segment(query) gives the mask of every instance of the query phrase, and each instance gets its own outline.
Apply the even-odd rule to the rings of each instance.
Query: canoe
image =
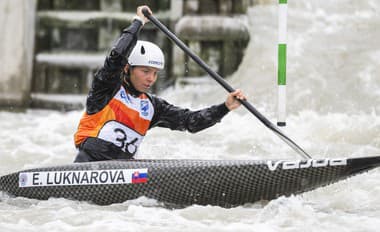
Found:
[[[108,205],[138,198],[143,196],[159,201],[170,207],[184,207],[195,204],[202,205],[214,205],[228,208],[264,200],[271,200],[281,196],[287,196],[297,194],[330,184],[380,166],[380,155],[372,157],[324,159],[290,160],[261,160],[257,161],[249,160],[135,160],[80,163],[24,170],[0,177],[0,190],[12,196],[45,200],[51,198],[64,198],[81,201],[86,201],[101,205]]]

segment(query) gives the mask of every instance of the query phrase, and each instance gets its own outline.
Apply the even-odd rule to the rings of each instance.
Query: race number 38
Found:
[[[112,143],[119,147],[125,152],[129,153],[133,155],[137,152],[138,147],[142,141],[143,137],[143,136],[139,134],[135,131],[120,123],[115,121],[108,121],[103,127],[100,131],[98,138],[100,138],[107,141]]]

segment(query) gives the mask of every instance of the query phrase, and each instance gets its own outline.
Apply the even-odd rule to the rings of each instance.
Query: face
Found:
[[[145,66],[137,66],[131,69],[130,70],[130,80],[133,85],[135,89],[141,92],[147,92],[157,79],[159,69],[151,67]],[[129,67],[125,67],[127,68],[123,71],[127,71]]]

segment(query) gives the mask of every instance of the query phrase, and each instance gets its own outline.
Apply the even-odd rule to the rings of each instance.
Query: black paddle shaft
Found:
[[[148,10],[145,8],[141,10],[145,16],[158,28],[188,55],[199,65],[216,81],[230,93],[235,91],[220,75],[215,72],[199,57],[193,52],[175,35],[160,22],[156,17],[152,16]],[[270,129],[276,134],[292,148],[299,154],[305,158],[311,158],[311,156],[306,153],[303,149],[294,142],[281,131],[272,123],[258,111],[246,100],[239,100],[245,108],[249,111],[261,121],[264,125]]]

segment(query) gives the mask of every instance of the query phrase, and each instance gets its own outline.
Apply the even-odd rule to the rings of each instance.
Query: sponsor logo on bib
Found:
[[[147,120],[151,120],[153,116],[154,112],[154,108],[152,104],[149,99],[144,99],[139,97],[135,97],[129,94],[125,91],[123,87],[121,87],[121,88],[117,94],[115,95],[115,99],[119,100],[120,101],[127,107],[134,110],[139,113],[140,117],[141,117]]]
[[[121,90],[120,93],[120,97],[125,100],[126,103],[131,104],[131,99],[127,93],[123,90]]]
[[[140,106],[141,114],[145,117],[147,117],[149,114],[149,101],[147,100],[141,100],[140,102]]]

